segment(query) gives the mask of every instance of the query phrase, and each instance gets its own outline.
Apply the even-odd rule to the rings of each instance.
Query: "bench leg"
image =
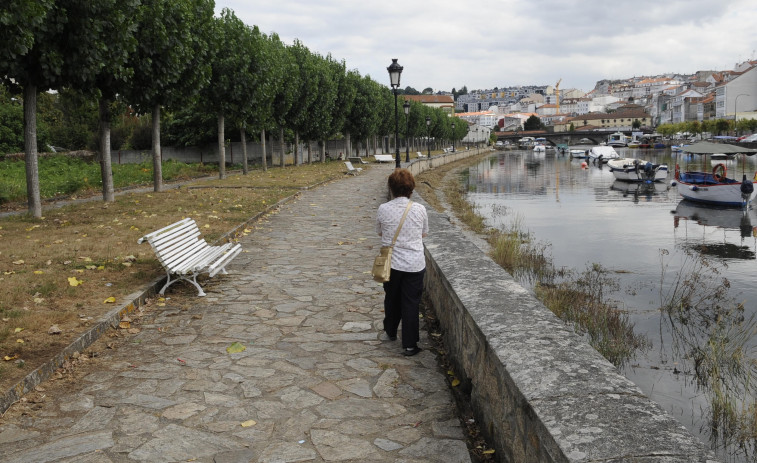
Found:
[[[202,297],[206,296],[206,294],[201,287],[196,281],[197,276],[198,275],[194,274],[192,280],[182,275],[178,275],[178,278],[172,279],[169,273],[167,280],[165,284],[159,292],[160,295],[163,296],[167,288],[172,284],[178,281],[183,280],[193,285],[197,288],[198,292],[198,297]]]

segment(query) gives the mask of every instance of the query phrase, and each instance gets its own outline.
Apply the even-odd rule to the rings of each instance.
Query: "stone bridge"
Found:
[[[548,143],[555,146],[559,144],[575,145],[578,144],[591,144],[598,145],[603,142],[607,141],[608,136],[612,133],[618,132],[616,130],[594,130],[596,131],[578,132],[570,132],[550,133],[543,131],[496,132],[498,141],[504,141],[517,142],[520,138],[528,136],[537,138],[542,137],[546,139]],[[632,131],[620,131],[630,136]]]

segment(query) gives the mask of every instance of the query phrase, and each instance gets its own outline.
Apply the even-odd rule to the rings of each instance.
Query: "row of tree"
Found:
[[[263,35],[257,27],[248,27],[228,8],[215,18],[213,0],[11,0],[0,5],[0,76],[6,85],[22,94],[24,125],[24,145],[29,213],[41,218],[38,171],[36,109],[39,94],[48,90],[72,92],[99,100],[99,144],[104,201],[114,201],[110,153],[110,131],[113,101],[120,101],[138,113],[151,116],[155,192],[162,189],[160,125],[162,110],[169,113],[173,122],[211,115],[217,120],[219,176],[225,178],[225,127],[237,129],[244,147],[248,131],[256,133],[265,144],[266,132],[276,132],[283,142],[285,129],[294,133],[296,147],[300,139],[308,141],[325,140],[340,135],[358,140],[394,132],[395,101],[390,89],[346,67],[346,63],[313,52],[298,40],[286,46],[276,34]],[[467,123],[458,123],[453,133],[450,118],[442,111],[413,103],[406,124],[400,124],[404,136],[432,136],[437,139],[458,140],[467,134]],[[243,152],[243,171],[247,172],[247,155]],[[427,115],[433,121],[430,127],[425,124]]]
[[[686,121],[678,123],[668,123],[660,124],[655,131],[663,135],[670,136],[680,133],[699,134],[706,132],[712,134],[721,135],[731,133],[752,133],[757,131],[757,120],[751,119],[744,119],[736,121],[732,119],[711,119],[713,120],[693,121]]]

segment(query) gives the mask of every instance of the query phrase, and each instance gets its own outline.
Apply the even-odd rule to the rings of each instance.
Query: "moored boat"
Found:
[[[682,171],[677,164],[675,170],[675,185],[680,195],[686,199],[697,202],[725,206],[736,206],[747,207],[757,193],[751,180],[747,179],[747,175],[743,172],[741,181],[728,177],[727,166],[722,162],[716,164],[711,172],[695,171]],[[757,150],[719,143],[701,142],[684,147],[684,153],[710,155],[714,154],[755,153]]]
[[[668,168],[666,164],[654,164],[651,162],[638,159],[628,158],[621,158],[608,161],[607,164],[616,179],[629,182],[664,182],[668,175]]]
[[[624,147],[628,145],[629,140],[627,136],[621,132],[616,132],[609,135],[606,145],[613,147]]]
[[[588,158],[588,154],[589,150],[579,149],[577,149],[573,148],[575,149],[570,149],[569,152],[572,158],[581,159],[583,159]]]
[[[588,154],[589,159],[590,159],[594,162],[598,162],[603,163],[608,161],[611,159],[616,159],[620,157],[619,155],[612,146],[595,146],[591,148]]]

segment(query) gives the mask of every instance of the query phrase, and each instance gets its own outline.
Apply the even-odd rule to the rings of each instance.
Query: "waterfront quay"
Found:
[[[100,355],[80,367],[78,376],[45,382],[10,408],[0,420],[0,461],[7,462],[292,462],[309,461],[474,462],[463,424],[476,422],[497,462],[556,462],[629,461],[651,463],[716,462],[712,452],[635,386],[489,258],[483,245],[463,232],[453,217],[428,207],[430,234],[424,241],[427,260],[425,295],[439,325],[432,334],[422,328],[419,355],[404,358],[399,343],[379,340],[383,309],[383,289],[371,279],[369,268],[380,244],[374,229],[375,210],[386,198],[386,179],[394,166],[372,165],[359,174],[303,192],[257,223],[251,233],[239,240],[245,251],[228,266],[229,274],[209,281],[205,289],[209,297],[196,298],[190,287],[175,285],[164,302],[153,302],[130,318],[138,330],[122,336],[115,349],[100,349]],[[458,152],[413,162],[408,166],[415,174],[473,154]],[[463,423],[454,396],[466,397],[473,414]],[[442,367],[433,339],[441,339],[448,366]]]

